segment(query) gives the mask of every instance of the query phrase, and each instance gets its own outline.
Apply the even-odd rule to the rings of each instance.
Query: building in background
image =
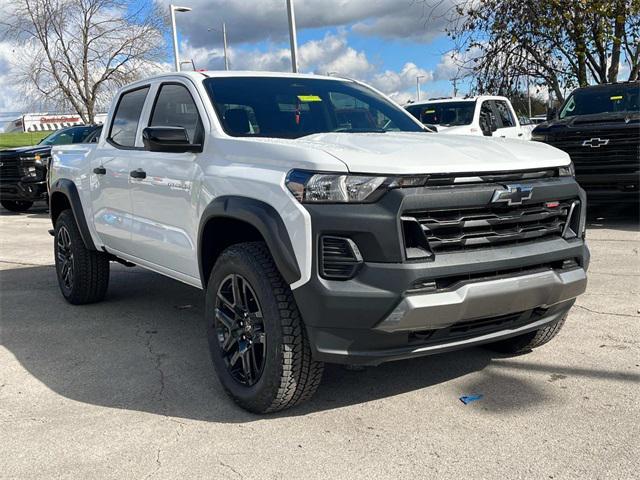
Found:
[[[78,114],[61,114],[39,113],[29,113],[23,115],[8,122],[4,126],[4,132],[25,132],[54,131],[66,127],[85,124]],[[102,124],[106,118],[106,114],[96,114],[95,121],[96,124]]]

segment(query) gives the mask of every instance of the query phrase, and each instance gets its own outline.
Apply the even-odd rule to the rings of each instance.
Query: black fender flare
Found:
[[[274,207],[262,201],[246,197],[236,196],[224,196],[214,199],[205,209],[200,220],[198,238],[198,259],[200,276],[204,286],[206,281],[203,263],[203,235],[205,227],[209,220],[216,218],[226,218],[238,220],[245,222],[256,228],[265,240],[277,267],[286,282],[291,284],[300,279],[301,275],[291,241],[283,220]]]
[[[97,250],[90,233],[76,185],[71,180],[63,178],[57,180],[50,186],[49,197],[49,211],[52,212],[52,200],[57,192],[65,195],[70,205],[83,242],[86,248],[90,250]],[[53,217],[51,217],[52,222],[53,224]]]

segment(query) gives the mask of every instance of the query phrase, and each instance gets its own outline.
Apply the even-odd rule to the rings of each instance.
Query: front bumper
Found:
[[[398,232],[403,211],[423,205],[457,208],[487,204],[495,189],[495,184],[464,188],[390,192],[377,204],[353,206],[308,206],[312,219],[314,250],[319,253],[319,239],[324,235],[347,237],[353,240],[361,251],[364,262],[351,280],[330,280],[319,275],[318,254],[314,255],[312,280],[292,292],[306,324],[314,359],[334,363],[375,365],[387,361],[441,352],[494,341],[528,332],[560,320],[571,307],[576,297],[585,291],[590,254],[583,239],[585,195],[573,180],[558,180],[536,188],[537,197],[531,201],[579,198],[582,203],[580,233],[574,238],[553,237],[509,245],[442,253],[427,261],[410,261],[402,257],[402,234]],[[432,283],[430,290],[415,288]]]
[[[0,184],[0,198],[4,200],[37,201],[47,198],[47,191],[46,182],[41,181],[39,182],[26,182],[4,183]]]
[[[634,173],[614,174],[581,174],[578,172],[576,179],[585,190],[590,203],[640,203],[640,171]]]

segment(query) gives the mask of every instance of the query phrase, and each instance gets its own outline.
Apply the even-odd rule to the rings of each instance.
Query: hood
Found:
[[[33,146],[28,146],[18,147],[0,150],[0,153],[19,154],[30,154],[34,155],[38,153],[49,153],[51,149],[51,146],[39,145],[35,145]]]
[[[604,127],[607,128],[638,129],[640,122],[640,113],[636,112],[608,112],[606,113],[583,115],[568,117],[563,119],[555,118],[539,125],[535,127],[534,133],[540,133],[550,131],[561,131],[565,129],[588,129]]]
[[[386,133],[326,133],[316,134],[291,141],[300,146],[321,150],[342,161],[351,172],[358,173],[415,174],[426,173],[493,172],[546,168],[568,165],[571,159],[565,152],[545,144],[512,139],[465,136],[450,136],[431,133],[388,132]]]

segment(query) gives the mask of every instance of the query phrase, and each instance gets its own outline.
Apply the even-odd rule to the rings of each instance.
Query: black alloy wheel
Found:
[[[253,386],[260,378],[264,368],[266,357],[266,335],[263,320],[263,314],[256,293],[248,281],[242,276],[238,274],[230,274],[221,282],[217,292],[215,310],[215,328],[222,355],[228,371],[232,378],[237,382],[246,386]]]
[[[59,262],[60,276],[60,280],[64,288],[70,291],[73,289],[74,275],[74,257],[72,249],[72,243],[70,234],[65,226],[62,226],[58,229],[56,241],[56,254]]]

